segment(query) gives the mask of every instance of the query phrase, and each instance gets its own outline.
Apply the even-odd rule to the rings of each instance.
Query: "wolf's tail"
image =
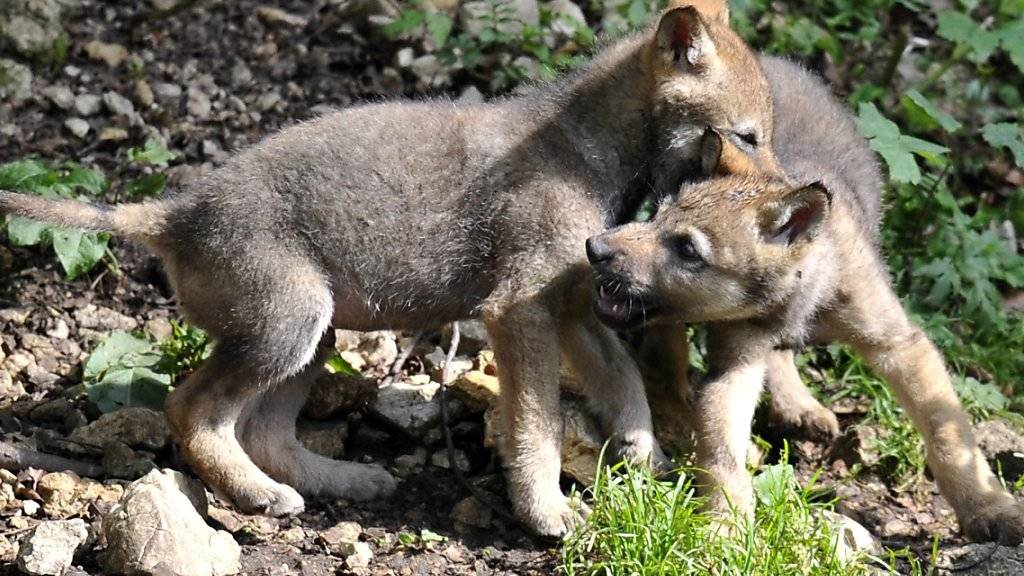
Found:
[[[106,231],[141,240],[150,239],[160,236],[165,227],[170,202],[161,200],[113,205],[94,204],[66,199],[48,199],[37,196],[0,190],[0,215],[15,215],[64,227],[93,231]]]

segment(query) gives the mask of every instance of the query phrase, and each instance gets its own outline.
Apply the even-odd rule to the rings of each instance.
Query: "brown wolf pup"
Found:
[[[795,175],[816,180],[795,184],[766,175],[725,176],[683,187],[677,199],[665,203],[651,222],[622,226],[587,240],[588,254],[596,272],[601,297],[594,306],[599,316],[618,325],[648,321],[708,323],[709,374],[697,389],[698,465],[704,472],[703,484],[719,487],[709,493],[709,508],[724,512],[732,506],[749,513],[754,503],[745,457],[753,414],[764,381],[769,357],[778,349],[792,350],[807,343],[843,342],[852,346],[887,381],[926,442],[928,463],[942,493],[955,509],[962,531],[970,538],[1018,545],[1024,537],[1024,508],[1003,488],[980,452],[940,354],[925,334],[909,321],[893,291],[878,245],[879,189],[861,188],[836,153],[842,148],[819,141],[837,136],[835,126],[827,131],[814,102],[806,102],[810,125],[786,144],[776,141],[780,162]],[[709,131],[708,156],[732,145]]]
[[[329,326],[361,330],[433,328],[461,318],[480,317],[485,321],[500,365],[506,444],[503,449],[512,499],[517,513],[539,534],[563,535],[577,519],[560,490],[558,383],[560,354],[575,367],[621,456],[634,460],[660,459],[639,372],[613,332],[596,321],[586,301],[591,287],[584,251],[584,240],[621,218],[642,192],[672,193],[698,159],[702,130],[709,124],[733,139],[759,164],[771,165],[771,105],[766,82],[754,55],[727,25],[723,1],[672,7],[649,29],[610,45],[583,70],[525,96],[465,107],[446,100],[357,106],[287,129],[234,156],[216,171],[184,189],[153,202],[105,207],[0,192],[0,211],[84,229],[113,231],[141,241],[163,259],[185,316],[215,337],[213,357],[167,400],[167,414],[174,436],[197,474],[245,510],[285,516],[303,510],[303,494],[366,500],[390,493],[396,483],[380,466],[328,460],[304,450],[295,439],[295,420],[319,365],[318,343]]]

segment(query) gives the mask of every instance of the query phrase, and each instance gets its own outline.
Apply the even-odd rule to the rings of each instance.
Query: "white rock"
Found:
[[[481,92],[474,86],[469,86],[463,90],[457,99],[457,102],[464,104],[480,104],[484,102],[484,98]],[[460,348],[462,347],[460,343]]]
[[[75,97],[70,88],[65,85],[59,84],[54,84],[43,89],[41,92],[45,97],[61,109],[66,110],[70,109],[74,104]]]
[[[280,102],[282,98],[280,93],[276,91],[272,91],[263,94],[259,97],[256,103],[256,109],[261,112],[265,112],[270,110],[276,106]]]
[[[68,119],[64,122],[64,126],[75,136],[80,139],[84,138],[87,135],[91,128],[88,122],[83,119],[74,117]]]
[[[129,486],[119,504],[104,518],[103,529],[108,545],[107,550],[101,561],[105,569],[116,574],[147,574],[165,576],[218,576],[238,573],[240,569],[240,548],[228,532],[215,530],[205,523],[199,512],[205,512],[207,505],[203,489],[180,473],[170,470],[155,470]]]
[[[41,576],[60,576],[71,566],[76,550],[88,539],[88,529],[84,520],[80,519],[49,521],[40,523],[22,543],[17,556],[17,565],[19,570],[27,574]]]
[[[75,97],[74,104],[75,111],[81,116],[88,117],[94,115],[100,111],[102,100],[100,96],[92,94],[82,94]]]
[[[180,100],[183,92],[181,87],[176,84],[160,82],[153,84],[152,89],[157,100],[163,103],[174,103]]]
[[[396,55],[396,62],[398,67],[403,68],[408,68],[412,63],[415,58],[415,53],[412,47],[406,47],[399,50]]]
[[[0,84],[0,101],[8,101],[14,103],[22,102],[31,96],[31,85],[33,77],[31,70],[28,67],[11,60],[0,58],[0,76],[3,80]]]
[[[192,86],[188,90],[188,101],[186,107],[189,114],[198,119],[206,119],[210,115],[212,108],[212,104],[209,98],[200,88]]]
[[[373,558],[373,553],[368,543],[364,542],[356,542],[351,545],[351,553],[345,557],[345,563],[350,568],[363,568],[368,567]]]
[[[441,419],[440,404],[433,398],[439,388],[438,384],[417,385],[404,382],[396,382],[389,386],[378,391],[377,397],[370,406],[371,411],[389,424],[402,430],[411,436],[418,437],[437,424]],[[449,396],[449,414],[454,418],[462,409],[461,402]]]
[[[563,39],[572,39],[577,29],[581,27],[586,27],[586,21],[584,13],[578,4],[569,0],[552,0],[546,4],[546,8],[551,12],[553,19],[551,26],[552,31],[558,36]]]
[[[845,562],[853,561],[857,556],[868,555],[878,556],[882,551],[882,547],[876,538],[862,525],[847,516],[823,509],[822,514],[825,520],[832,524],[837,531],[835,546],[837,556]]]
[[[88,425],[74,430],[69,437],[72,441],[101,447],[111,442],[122,442],[133,448],[155,451],[162,449],[169,439],[169,429],[163,413],[140,407],[131,407],[108,413]]]

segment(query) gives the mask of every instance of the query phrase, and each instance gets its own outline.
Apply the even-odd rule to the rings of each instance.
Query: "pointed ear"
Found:
[[[832,196],[822,183],[816,182],[790,191],[780,200],[771,203],[765,207],[762,219],[762,234],[766,241],[770,243],[791,246],[798,243],[808,242],[814,239],[821,230],[831,206]]]
[[[702,172],[705,176],[750,175],[756,175],[760,173],[756,164],[750,156],[741,150],[731,141],[715,129],[708,127],[703,134],[701,142],[701,162]]]
[[[663,15],[659,23],[656,38],[658,50],[682,72],[700,71],[706,68],[716,56],[716,49],[706,26],[698,10],[693,6],[684,6],[671,9]]]
[[[717,22],[721,24],[728,25],[729,21],[729,9],[727,0],[671,0],[666,7],[671,8],[692,6],[705,18],[707,22]]]

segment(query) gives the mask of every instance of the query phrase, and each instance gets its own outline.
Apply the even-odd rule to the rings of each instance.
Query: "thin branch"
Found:
[[[98,465],[65,458],[36,451],[31,449],[18,447],[6,442],[0,441],[0,467],[12,471],[19,471],[29,468],[36,468],[52,472],[63,471],[70,471],[80,476],[89,477],[98,477],[103,475],[103,468]]]

